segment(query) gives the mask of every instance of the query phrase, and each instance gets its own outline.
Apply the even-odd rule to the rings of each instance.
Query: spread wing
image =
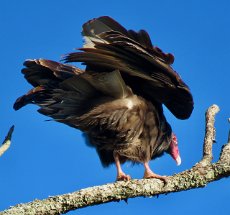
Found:
[[[101,72],[119,70],[125,82],[132,88],[133,92],[155,103],[163,103],[178,119],[186,119],[191,115],[193,108],[193,97],[188,87],[174,70],[171,66],[174,60],[173,54],[166,54],[157,47],[153,46],[149,36],[147,32],[143,30],[136,32],[132,30],[127,30],[113,19],[107,16],[103,16],[92,20],[84,24],[82,34],[85,40],[85,45],[77,52],[71,53],[65,57],[65,62],[82,62],[87,66],[85,70],[91,70]]]
[[[62,64],[54,61],[42,59],[36,59],[32,60],[28,60],[24,62],[25,68],[21,69],[26,79],[34,88],[24,95],[18,98],[14,105],[14,109],[17,110],[26,105],[32,103],[40,106],[39,112],[43,114],[51,117],[56,120],[70,125],[76,127],[80,127],[87,126],[85,122],[82,122],[80,126],[77,122],[76,118],[96,107],[113,100],[125,98],[133,93],[130,90],[125,84],[118,70],[105,73],[97,73],[88,71],[87,73],[77,68],[67,64]],[[103,114],[100,116],[90,116],[86,119],[92,124],[95,124],[100,117],[105,118],[107,114]]]

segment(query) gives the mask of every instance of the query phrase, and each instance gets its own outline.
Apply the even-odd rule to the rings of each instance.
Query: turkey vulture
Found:
[[[120,165],[126,161],[131,161],[135,163],[143,163],[145,171],[144,178],[156,178],[165,180],[164,176],[157,175],[149,168],[149,161],[167,152],[179,165],[181,161],[178,148],[177,139],[163,113],[163,104],[179,119],[188,119],[193,111],[193,98],[188,87],[171,67],[175,57],[171,54],[165,54],[160,48],[153,46],[148,34],[145,30],[135,31],[126,29],[110,17],[103,16],[86,22],[83,26],[82,34],[85,42],[83,47],[72,53],[65,55],[63,63],[42,59],[26,60],[22,72],[25,78],[34,88],[16,100],[13,108],[17,110],[30,103],[40,106],[38,112],[52,118],[56,121],[63,123],[83,131],[89,143],[95,148],[104,167],[115,163],[117,170],[117,180],[129,180],[131,176],[124,174]],[[84,71],[68,63],[79,62],[86,66]]]

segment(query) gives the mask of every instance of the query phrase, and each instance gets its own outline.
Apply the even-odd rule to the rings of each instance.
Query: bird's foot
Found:
[[[117,177],[116,181],[127,181],[131,180],[131,179],[130,175],[126,175],[126,174],[122,172],[123,173],[119,173]]]
[[[144,178],[145,179],[149,179],[153,178],[162,180],[165,184],[167,181],[167,176],[163,176],[153,173],[155,172],[149,171],[145,171],[143,179]]]

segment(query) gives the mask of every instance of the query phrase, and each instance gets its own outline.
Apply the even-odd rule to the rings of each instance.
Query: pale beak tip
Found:
[[[181,165],[181,161],[182,163],[181,158],[179,155],[176,159],[177,166]]]

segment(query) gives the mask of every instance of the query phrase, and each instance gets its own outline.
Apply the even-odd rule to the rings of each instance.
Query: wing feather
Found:
[[[83,30],[82,34],[87,37],[94,44],[89,48],[86,47],[79,50],[82,52],[71,53],[64,58],[65,62],[82,62],[95,71],[110,71],[119,70],[124,80],[132,89],[134,93],[138,94],[154,102],[164,103],[170,111],[179,119],[186,119],[191,115],[193,108],[193,98],[189,88],[183,81],[178,74],[171,66],[174,60],[173,54],[165,54],[161,49],[154,47],[147,32],[143,30],[136,32],[132,30],[127,31],[125,28],[109,17],[100,17],[90,21],[83,25]]]

